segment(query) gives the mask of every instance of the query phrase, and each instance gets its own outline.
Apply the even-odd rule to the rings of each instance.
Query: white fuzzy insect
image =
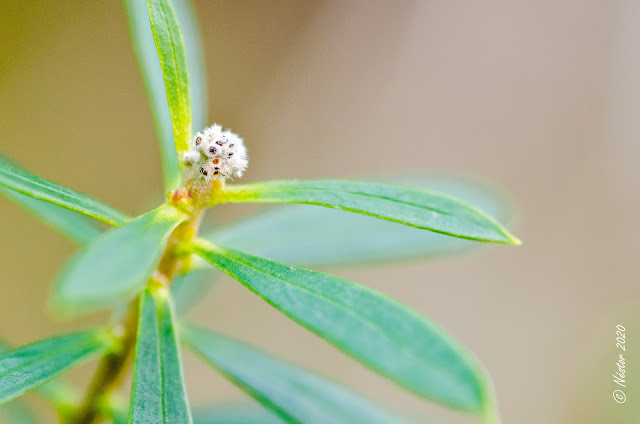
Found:
[[[207,181],[215,179],[224,179],[232,177],[241,177],[248,164],[247,151],[242,138],[228,130],[222,132],[222,126],[215,124],[194,135],[190,150],[184,153],[183,162],[191,168]]]

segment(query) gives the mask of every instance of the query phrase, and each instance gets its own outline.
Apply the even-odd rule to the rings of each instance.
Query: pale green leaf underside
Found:
[[[132,42],[149,102],[159,142],[165,188],[169,190],[177,188],[181,180],[181,174],[175,145],[172,125],[163,76],[150,23],[148,10],[146,2],[137,0],[124,0],[132,36]],[[192,109],[193,113],[193,124],[195,128],[202,128],[206,125],[207,107],[207,92],[206,73],[202,43],[198,23],[190,0],[174,0],[173,5],[184,36],[189,76]]]
[[[254,255],[301,266],[346,266],[364,264],[377,264],[418,259],[428,259],[464,252],[481,245],[472,241],[447,236],[429,231],[417,231],[413,228],[372,217],[346,213],[328,208],[310,208],[305,205],[282,205],[226,226],[208,234],[204,237],[211,242],[243,251]],[[447,192],[500,220],[506,220],[506,205],[498,194],[474,181],[458,177],[430,175],[412,175],[399,179],[403,183],[419,188]],[[208,264],[199,260],[196,267],[201,268]]]
[[[186,274],[177,275],[172,282],[170,288],[171,293],[175,309],[178,315],[182,315],[203,298],[203,294],[216,282],[221,274],[218,272],[212,272],[211,266],[205,263],[209,268],[206,270],[195,270]]]
[[[0,355],[0,404],[21,395],[27,391],[39,386],[51,379],[76,365],[85,359],[104,350],[112,340],[101,330],[92,330],[44,340],[5,353]]]
[[[518,240],[499,224],[485,214],[462,202],[446,195],[406,187],[387,184],[341,180],[282,180],[240,185],[229,185],[215,200],[219,203],[233,202],[240,203],[297,203],[317,205],[364,214],[414,227],[461,238],[480,241],[510,244],[519,244]]]
[[[119,225],[124,223],[129,220],[128,216],[118,211],[103,203],[68,188],[46,180],[15,167],[3,161],[0,161],[0,185],[30,197],[51,203],[62,207],[103,221],[113,225]]]
[[[193,410],[193,416],[194,424],[286,424],[284,421],[258,404],[244,402],[242,403],[236,403],[198,407]]]
[[[50,203],[27,196],[18,192],[0,187],[0,192],[5,196],[31,213],[36,217],[65,237],[77,244],[85,244],[89,242],[99,235],[103,230],[83,216],[72,211]]]
[[[391,424],[399,421],[367,400],[329,380],[270,356],[246,345],[210,331],[187,325],[183,330],[181,338],[199,355],[267,408],[281,416],[288,422],[306,424],[342,423],[347,424]]]
[[[167,292],[162,290],[152,293],[147,289],[140,296],[139,322],[137,338],[129,419],[129,424],[168,423],[177,423],[186,424],[192,422],[185,388],[181,362],[172,313],[172,308]]]
[[[185,49],[177,17],[169,0],[147,0],[149,18],[163,74],[165,89],[173,127],[175,147],[179,153],[187,150],[192,131],[192,122],[189,79]]]
[[[290,318],[302,325],[365,365],[418,394],[455,409],[477,414],[492,406],[490,385],[480,365],[444,331],[423,316],[401,304],[377,292],[357,284],[327,274],[294,267],[253,256],[232,249],[220,248],[202,240],[198,240],[192,244],[193,251],[221,270],[240,282]]]
[[[66,314],[88,311],[104,307],[116,302],[133,296],[143,287],[160,260],[167,239],[174,228],[187,218],[185,214],[169,204],[165,204],[156,209],[140,216],[123,226],[106,231],[72,258],[65,266],[55,284],[53,296],[54,307]]]
[[[93,220],[76,212],[54,204],[34,198],[8,188],[5,186],[0,186],[0,193],[18,205],[22,207],[49,226],[70,240],[78,244],[85,244],[102,232],[101,228],[97,226]],[[17,168],[15,164],[11,164],[7,158],[0,154],[0,161],[8,163]]]

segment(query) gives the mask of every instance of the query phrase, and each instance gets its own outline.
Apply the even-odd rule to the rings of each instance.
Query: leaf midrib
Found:
[[[448,216],[454,216],[450,213],[436,208],[386,196],[349,190],[318,187],[313,187],[303,186],[304,183],[297,187],[288,188],[284,187],[267,188],[270,193],[277,193],[291,191],[300,191],[304,190],[315,191],[329,192],[338,194],[343,193],[378,199],[394,203],[397,203],[426,210]],[[239,189],[230,191],[231,194],[242,193],[243,190],[250,193],[252,192],[244,188],[239,187]],[[353,211],[359,209],[346,208],[344,209]],[[326,204],[318,203],[320,205],[329,206],[332,204]],[[425,192],[428,195],[434,196],[434,194]]]
[[[308,288],[268,273],[240,259],[228,254],[227,255],[221,254],[244,265],[257,271],[262,274],[275,278],[285,283],[294,286],[315,296],[325,300],[345,310],[350,314],[360,318],[364,318],[364,322],[370,327],[398,346],[404,352],[427,368],[442,376],[452,377],[451,375],[443,372],[439,369],[424,363],[419,355],[411,350],[407,350],[399,340],[389,335],[377,324],[369,320],[360,313],[349,308],[346,304],[324,297]],[[378,366],[372,366],[375,369],[386,374],[388,373]],[[257,294],[266,301],[274,306],[274,304],[258,293]],[[358,358],[369,361],[358,354],[353,354]],[[290,317],[293,320],[302,324],[298,319]],[[466,365],[471,366],[461,357]],[[363,290],[368,291],[365,287],[360,286]],[[339,350],[344,350],[342,349],[338,347]],[[255,292],[252,288],[250,290]],[[221,267],[223,271],[225,269]],[[416,390],[414,387],[412,390]]]
[[[177,97],[180,109],[180,114],[185,115],[185,100],[183,95],[179,69],[179,65],[175,47],[175,43],[169,22],[168,15],[166,11],[164,2],[160,1],[160,5],[163,15],[164,22],[167,29],[167,33],[170,43],[170,49],[172,58],[175,65],[174,67],[175,80],[177,84]],[[174,137],[177,138],[176,130],[182,135],[184,135],[184,128],[178,128],[177,121],[174,128]],[[186,140],[174,140],[177,150],[184,150],[177,147],[183,144]],[[182,122],[182,127],[184,127],[184,122]],[[175,111],[176,115],[179,111]],[[178,116],[176,116],[176,122],[177,120]]]
[[[5,185],[7,188],[34,198],[47,201],[43,196],[36,193],[30,192],[23,187],[31,185],[35,186],[45,192],[57,194],[66,200],[74,200],[79,204],[77,209],[81,209],[90,216],[103,219],[108,223],[115,225],[119,225],[127,221],[127,216],[97,200],[79,195],[79,193],[60,185],[43,179],[35,175],[29,178],[22,174],[21,170],[8,164],[6,164],[17,171],[12,173],[6,172],[6,169],[0,169],[5,177],[12,179],[22,185],[23,190],[18,190],[12,186]],[[92,211],[85,205],[90,204],[95,207],[102,210],[101,214]],[[62,207],[69,209],[68,205],[63,205],[55,202],[51,202]]]
[[[4,377],[9,374],[17,372],[37,362],[41,361],[57,356],[63,355],[68,353],[78,348],[78,346],[91,346],[95,349],[100,347],[98,340],[94,340],[95,344],[91,344],[87,343],[88,341],[84,341],[80,340],[82,341],[77,341],[67,346],[62,349],[58,349],[54,352],[40,356],[37,358],[30,361],[24,363],[14,368],[9,369],[0,373],[0,377]]]

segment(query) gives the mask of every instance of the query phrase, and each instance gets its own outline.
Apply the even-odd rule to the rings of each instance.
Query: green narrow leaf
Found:
[[[12,190],[33,198],[48,202],[79,213],[98,219],[113,225],[119,225],[129,220],[128,216],[94,199],[65,187],[46,180],[19,169],[5,162],[0,160],[0,185]]]
[[[269,412],[258,404],[242,403],[244,404],[229,404],[200,407],[196,408],[193,412],[193,419],[195,424],[286,424],[283,420]]]
[[[137,0],[125,0],[125,6],[127,13],[134,51],[136,55],[153,117],[159,142],[165,186],[166,190],[176,189],[179,185],[181,180],[181,175],[171,122],[171,114],[169,110],[162,72],[149,19],[149,14],[146,2]],[[206,124],[207,109],[208,103],[207,94],[206,71],[202,43],[199,27],[193,8],[189,0],[173,0],[174,8],[184,35],[188,68],[190,72],[190,83],[191,101],[193,113],[193,127],[202,129]]]
[[[192,132],[192,122],[189,79],[185,49],[178,21],[174,10],[169,0],[147,0],[150,23],[163,73],[165,87],[173,128],[175,147],[179,153],[187,150]]]
[[[475,242],[447,236],[429,231],[419,231],[403,225],[357,214],[348,214],[329,208],[310,208],[305,205],[284,205],[275,207],[207,234],[204,238],[214,243],[240,250],[258,256],[302,266],[348,266],[364,264],[376,265],[418,259],[428,259],[462,253],[481,246]],[[497,193],[472,180],[449,176],[423,175],[401,176],[402,182],[420,189],[440,190],[449,193],[500,220],[506,220],[506,204]],[[201,268],[207,265],[200,261],[195,266]]]
[[[207,74],[204,48],[200,26],[191,0],[173,0],[173,4],[182,33],[185,45],[189,78],[193,128],[201,129],[208,125],[208,93]]]
[[[490,383],[481,367],[470,354],[434,323],[411,309],[371,289],[327,274],[294,267],[213,245],[203,240],[198,240],[190,245],[193,251],[244,285],[291,319],[315,333],[368,367],[418,394],[455,409],[479,415],[494,408]]]
[[[166,423],[191,423],[192,421],[186,393],[171,304],[168,291],[160,288],[153,293],[147,288],[140,297],[140,309],[129,419],[129,424]]]
[[[387,184],[341,180],[282,180],[240,185],[228,185],[215,200],[218,203],[297,203],[317,205],[364,214],[414,227],[448,235],[472,240],[510,244],[519,244],[518,240],[499,224],[485,214],[458,200],[445,195],[399,186]]]
[[[29,212],[62,235],[77,244],[85,244],[97,237],[103,230],[81,215],[69,210],[50,203],[45,202],[5,188],[0,186],[0,192],[9,199]]]
[[[69,413],[73,411],[80,399],[80,395],[76,388],[72,386],[61,378],[56,378],[36,388],[34,392],[47,402],[54,406],[55,408],[61,416],[69,416]],[[0,354],[1,354],[12,349],[5,343],[0,340]]]
[[[91,240],[103,231],[96,225],[90,219],[75,212],[53,204],[27,196],[4,186],[0,186],[0,192],[6,197],[29,212],[65,237],[78,244],[84,244]],[[11,163],[4,155],[0,154],[0,161]]]
[[[429,231],[416,231],[414,228],[358,214],[350,214],[328,208],[310,208],[305,205],[279,205],[207,234],[204,238],[214,243],[240,250],[254,255],[300,266],[328,266],[378,265],[410,260],[422,260],[462,253],[483,246],[476,242],[447,236]],[[389,177],[379,176],[375,177],[421,189],[448,193],[476,207],[499,221],[507,221],[509,217],[508,206],[502,196],[494,190],[472,179],[458,176],[431,174],[406,174]],[[206,279],[188,276],[171,286],[177,308],[182,313],[197,303],[209,286]],[[210,269],[209,264],[200,258],[194,258],[191,268],[197,276],[199,269]]]
[[[188,326],[183,329],[182,338],[195,352],[266,407],[279,415],[288,422],[310,424],[340,423],[389,424],[399,421],[369,401],[342,387],[337,384],[308,371],[301,369],[219,334],[192,326]]]
[[[144,287],[148,278],[159,263],[166,242],[171,232],[186,218],[185,214],[169,204],[164,204],[158,208],[138,217],[122,227],[111,229],[101,235],[72,258],[63,269],[55,284],[53,296],[54,307],[67,314],[88,311],[106,306],[114,302],[131,297]]]
[[[21,348],[10,351],[0,355],[0,404],[5,402],[21,395],[27,391],[39,386],[56,376],[71,368],[87,358],[104,350],[113,342],[112,337],[103,330],[91,330],[40,341]]]

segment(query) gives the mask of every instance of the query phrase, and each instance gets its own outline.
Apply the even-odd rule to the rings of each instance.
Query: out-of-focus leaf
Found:
[[[34,414],[30,411],[26,404],[19,399],[17,399],[1,406],[0,407],[0,422],[4,424],[37,424],[38,421]]]
[[[213,200],[218,203],[234,202],[239,203],[297,203],[317,205],[364,214],[418,228],[465,239],[506,244],[519,244],[518,240],[493,219],[469,205],[446,195],[400,186],[387,184],[341,180],[281,180],[239,185],[229,185]]]
[[[132,43],[137,58],[159,141],[165,187],[168,191],[177,188],[181,179],[179,164],[174,139],[172,124],[162,72],[149,19],[149,14],[146,2],[135,0],[124,0],[132,36]],[[207,107],[208,103],[207,94],[206,71],[202,43],[199,27],[193,8],[189,0],[174,0],[173,3],[178,20],[182,29],[185,43],[188,68],[190,72],[189,78],[193,116],[193,124],[195,128],[201,128],[206,125]]]
[[[319,424],[332,423],[391,424],[399,421],[367,400],[329,380],[270,356],[246,345],[210,331],[190,326],[183,328],[182,338],[196,353],[262,404],[279,415],[288,422],[311,424],[315,423]]]
[[[149,19],[156,46],[160,64],[162,69],[167,99],[173,126],[174,142],[178,154],[188,149],[188,144],[191,138],[192,130],[192,119],[190,95],[189,78],[185,48],[178,20],[174,10],[169,0],[147,0]]]
[[[348,214],[328,208],[310,208],[305,205],[285,205],[278,206],[210,233],[205,238],[210,241],[255,255],[301,266],[347,266],[363,264],[377,264],[416,259],[428,259],[464,252],[481,246],[475,242],[446,236],[428,231],[417,231],[413,228],[370,217],[354,214]],[[500,221],[507,220],[506,204],[497,193],[474,181],[457,177],[429,175],[415,175],[402,177],[399,182],[418,188],[445,192],[476,206],[477,208]],[[199,268],[207,265],[202,260],[195,265]]]
[[[0,354],[0,404],[5,402],[21,395],[27,391],[39,386],[81,362],[89,357],[102,351],[110,345],[113,340],[111,336],[103,330],[91,330],[44,340],[10,351]]]
[[[0,192],[15,203],[24,208],[36,217],[65,237],[77,244],[85,244],[97,237],[103,230],[83,216],[69,210],[50,203],[27,196],[18,192],[0,187]]]
[[[10,189],[4,186],[0,186],[0,193],[29,212],[65,237],[78,244],[85,244],[102,232],[101,228],[97,226],[94,222],[87,217],[62,207],[40,200],[33,198],[16,191]],[[11,163],[4,155],[0,154],[0,161]]]
[[[88,311],[106,306],[114,302],[131,297],[143,287],[160,260],[168,235],[187,217],[183,212],[168,204],[164,204],[158,208],[139,217],[125,225],[110,230],[102,234],[89,245],[72,258],[64,268],[56,283],[53,296],[54,306],[65,314]]]
[[[29,173],[0,160],[0,185],[17,192],[33,198],[48,202],[79,213],[98,219],[113,225],[119,225],[129,220],[129,217],[122,213],[103,203],[68,188],[46,180]]]
[[[134,365],[133,380],[129,418],[129,424],[167,423],[176,423],[187,424],[192,422],[186,393],[171,304],[168,291],[164,289],[157,289],[153,293],[148,289],[142,293],[140,298],[139,321]]]
[[[197,270],[184,274],[178,275],[171,284],[170,289],[175,308],[177,314],[181,315],[185,313],[203,298],[203,294],[219,277],[220,273],[210,270]]]
[[[242,404],[228,404],[194,408],[193,415],[194,424],[286,424],[283,420],[268,411],[259,405],[244,403]]]
[[[125,399],[121,397],[116,393],[112,393],[108,399],[104,399],[98,403],[98,408],[102,416],[107,417],[111,424],[127,424],[128,419],[129,401],[128,397]]]
[[[483,369],[470,354],[434,323],[418,313],[378,292],[331,275],[299,268],[253,256],[234,250],[215,246],[203,240],[197,240],[190,245],[192,251],[243,284],[281,312],[370,368],[418,394],[452,408],[479,415],[494,409],[491,385]]]

